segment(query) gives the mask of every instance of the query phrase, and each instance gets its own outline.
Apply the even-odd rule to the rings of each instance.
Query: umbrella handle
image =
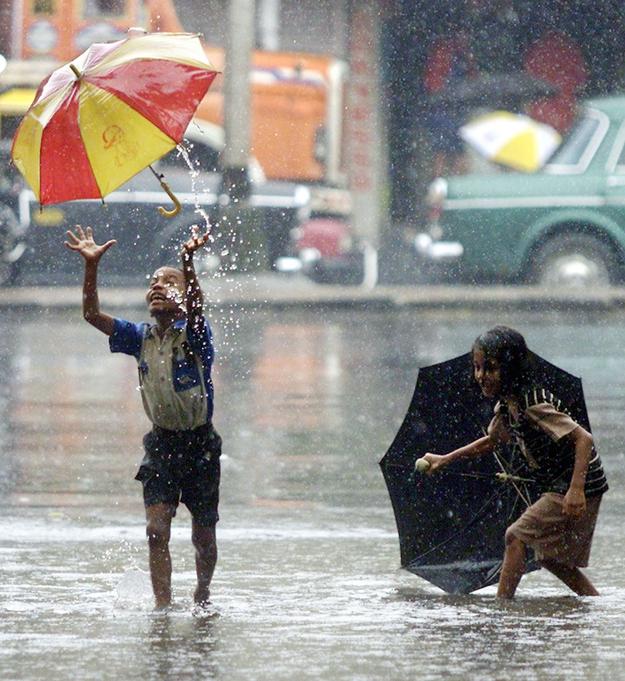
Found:
[[[174,204],[174,208],[170,209],[167,209],[161,206],[158,207],[158,212],[163,216],[168,218],[172,218],[180,212],[181,208],[181,203],[172,191],[166,182],[161,178],[159,178],[159,181],[163,190],[165,191],[170,198]]]

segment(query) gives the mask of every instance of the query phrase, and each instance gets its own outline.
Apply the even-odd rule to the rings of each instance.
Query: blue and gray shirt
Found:
[[[213,410],[213,389],[211,371],[214,355],[211,330],[207,321],[203,318],[197,330],[188,326],[185,319],[177,321],[160,337],[156,325],[143,322],[138,324],[115,318],[114,331],[109,340],[111,352],[121,352],[135,357],[138,364],[139,384],[145,412],[152,423],[167,430],[188,430],[197,428],[211,422]]]

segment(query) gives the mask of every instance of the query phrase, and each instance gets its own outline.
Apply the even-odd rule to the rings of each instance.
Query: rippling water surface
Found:
[[[211,314],[219,352],[215,376],[217,403],[214,423],[224,438],[221,520],[218,527],[220,557],[213,584],[213,611],[200,617],[192,612],[194,570],[188,513],[181,507],[173,525],[174,607],[168,614],[152,613],[140,487],[133,479],[147,425],[137,392],[134,359],[108,354],[106,339],[75,315],[3,315],[0,325],[0,576],[0,679],[27,681],[38,679],[326,679],[520,679],[622,679],[625,652],[624,497],[625,318],[622,314],[572,315],[312,310],[308,311],[224,311]],[[468,596],[450,596],[399,569],[399,551],[392,512],[378,464],[404,417],[414,386],[417,367],[466,352],[476,334],[499,321],[520,327],[533,349],[567,370],[583,376],[590,417],[611,485],[600,515],[589,573],[603,595],[596,599],[574,598],[544,570],[526,576],[513,603],[502,604],[493,599],[494,587]],[[142,310],[125,315],[141,320]]]

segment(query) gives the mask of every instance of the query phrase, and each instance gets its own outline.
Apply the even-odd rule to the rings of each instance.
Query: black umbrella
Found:
[[[400,543],[401,566],[450,593],[467,593],[497,582],[503,556],[505,529],[539,496],[521,454],[512,447],[501,447],[491,456],[457,461],[432,476],[414,473],[414,462],[428,451],[443,454],[483,436],[493,413],[493,403],[484,397],[472,377],[470,353],[451,360],[420,369],[410,407],[398,434],[380,463],[393,505]],[[537,384],[553,393],[566,404],[571,416],[586,429],[590,429],[580,380],[532,353]],[[529,560],[526,570],[536,569],[537,565]]]
[[[461,109],[480,107],[497,108],[518,107],[528,102],[553,95],[558,93],[558,88],[547,82],[523,72],[513,72],[511,73],[500,73],[486,74],[472,78],[466,78],[454,80],[442,90],[431,95],[428,100],[428,104],[433,108],[444,107],[451,107]]]

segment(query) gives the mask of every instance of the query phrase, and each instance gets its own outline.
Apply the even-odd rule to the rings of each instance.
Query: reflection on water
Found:
[[[148,428],[137,391],[134,359],[108,354],[106,339],[75,316],[4,314],[0,326],[0,504],[0,678],[27,681],[38,679],[319,679],[585,679],[620,678],[625,614],[625,578],[621,570],[625,504],[623,492],[625,357],[622,344],[625,319],[610,313],[584,319],[544,314],[502,319],[490,314],[318,311],[212,313],[218,347],[215,424],[224,438],[221,520],[217,532],[221,551],[213,588],[215,612],[205,617],[193,616],[192,602],[195,574],[188,513],[182,508],[175,521],[172,539],[174,608],[166,614],[151,613],[140,488],[133,478],[141,453],[141,436]],[[552,577],[541,570],[524,578],[516,601],[502,605],[493,598],[494,587],[469,596],[449,596],[398,568],[399,551],[392,513],[378,464],[402,420],[414,387],[417,367],[466,352],[477,333],[499,321],[520,327],[533,349],[567,370],[583,376],[590,417],[611,483],[596,533],[591,575],[603,594],[598,600],[570,597]]]
[[[169,614],[153,613],[149,619],[150,626],[147,635],[147,649],[136,652],[140,659],[145,660],[144,679],[167,679],[186,678],[209,679],[218,677],[218,668],[215,662],[215,654],[218,649],[218,639],[214,631],[214,621],[210,618],[188,617],[176,617]]]

